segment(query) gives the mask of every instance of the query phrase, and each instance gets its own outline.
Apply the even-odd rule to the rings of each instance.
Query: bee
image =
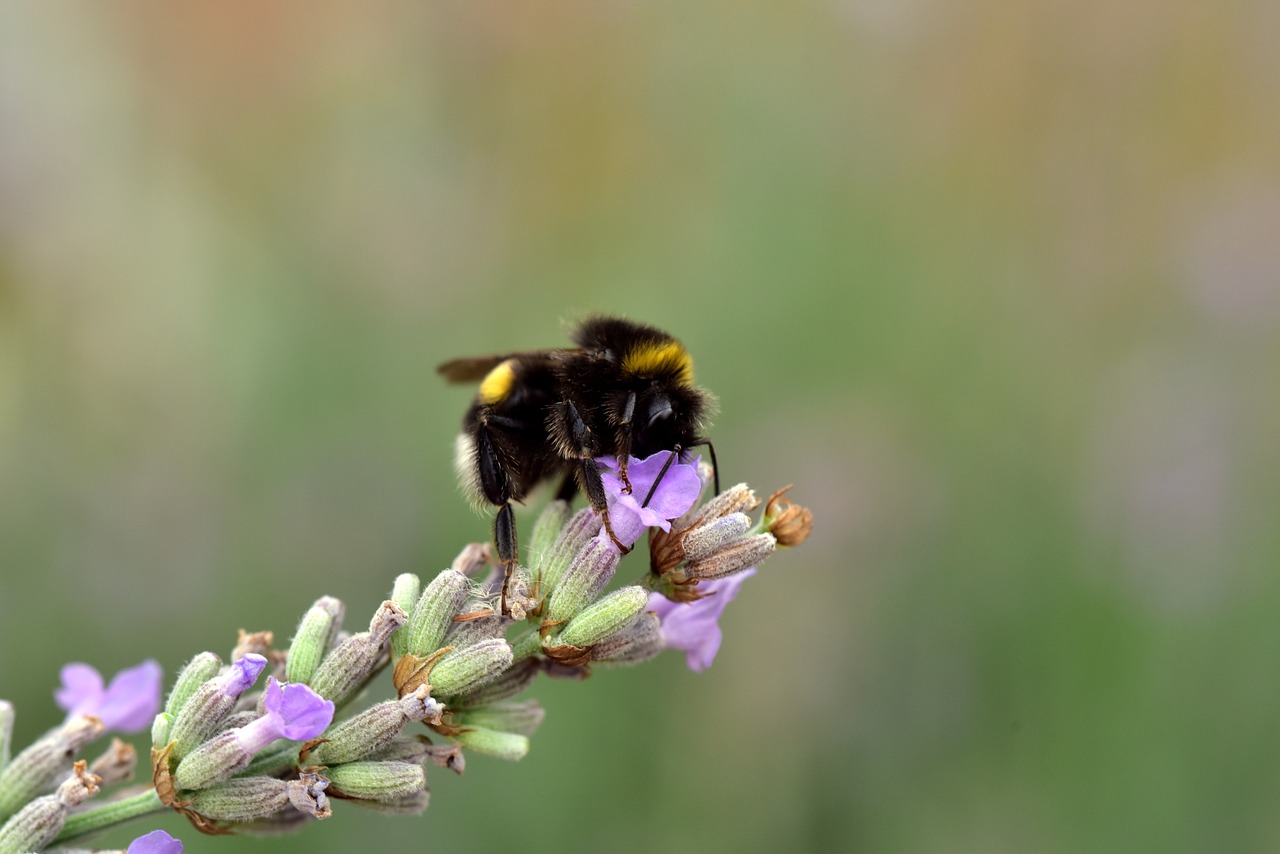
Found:
[[[479,506],[497,507],[492,533],[504,575],[500,608],[505,615],[510,574],[517,563],[518,545],[512,502],[521,502],[539,484],[561,477],[557,498],[571,500],[580,489],[602,520],[604,529],[622,553],[629,551],[617,538],[610,523],[604,487],[595,457],[610,455],[618,459],[618,477],[626,494],[631,489],[626,466],[629,457],[643,458],[663,450],[671,451],[667,467],[687,448],[706,445],[715,467],[714,449],[703,435],[714,406],[714,396],[694,384],[693,360],[679,340],[657,328],[614,317],[598,316],[586,319],[572,331],[571,340],[578,346],[455,359],[439,365],[437,370],[449,383],[479,382],[477,393],[465,414],[456,444],[455,464],[463,491]],[[654,489],[641,502],[647,505]]]

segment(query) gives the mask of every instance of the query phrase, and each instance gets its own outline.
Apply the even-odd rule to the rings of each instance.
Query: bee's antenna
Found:
[[[716,458],[714,447],[710,440],[703,438],[693,442],[688,446],[689,448],[705,446],[708,450],[713,470],[714,490],[713,495],[719,495],[720,491],[719,470]]]
[[[659,472],[640,507],[647,507],[661,481],[673,463],[686,448],[677,445],[672,451],[670,455]],[[713,472],[715,495],[720,494],[719,472],[713,444],[707,439],[700,439],[687,446],[689,448],[701,446],[707,447],[710,455]]]

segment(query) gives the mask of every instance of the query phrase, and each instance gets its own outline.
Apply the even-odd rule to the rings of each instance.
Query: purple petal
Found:
[[[627,545],[635,544],[648,527],[658,527],[665,531],[670,529],[670,520],[679,517],[693,505],[702,489],[696,458],[690,463],[675,462],[667,466],[671,451],[660,451],[644,459],[629,458],[628,477],[633,491],[623,494],[621,481],[616,474],[617,462],[611,457],[598,458],[612,526],[619,540]],[[659,486],[649,494],[657,480]],[[647,496],[649,504],[641,506]]]
[[[68,718],[75,717],[85,714],[97,714],[104,692],[102,677],[98,671],[88,664],[76,662],[65,665],[60,672],[62,687],[54,692],[56,704],[68,713]]]
[[[126,854],[183,854],[183,845],[181,841],[171,836],[163,830],[156,830],[137,838],[131,842],[127,849]]]
[[[138,732],[150,726],[160,709],[163,671],[160,665],[154,660],[147,660],[137,666],[120,671],[112,680],[104,694],[98,714],[108,729],[124,732]]]
[[[700,582],[698,591],[709,595],[690,603],[671,602],[658,594],[651,594],[649,608],[659,615],[664,644],[669,648],[685,650],[687,667],[698,673],[710,666],[718,651],[722,637],[718,622],[728,603],[734,598],[745,579],[756,572],[755,568],[750,568],[727,578]]]
[[[232,663],[229,670],[218,678],[222,681],[222,690],[227,696],[238,697],[254,684],[267,663],[266,657],[253,653],[248,653]]]
[[[268,714],[279,717],[282,737],[294,740],[306,740],[321,734],[332,721],[335,710],[334,703],[322,698],[309,687],[300,683],[281,685],[272,678],[268,680],[267,690],[264,699],[264,706]]]

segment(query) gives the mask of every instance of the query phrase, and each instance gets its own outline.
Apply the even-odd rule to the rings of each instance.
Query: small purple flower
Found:
[[[183,843],[162,830],[155,830],[133,840],[126,850],[126,854],[183,854]]]
[[[610,457],[597,458],[607,499],[610,522],[617,537],[626,546],[634,545],[649,527],[658,527],[665,531],[670,530],[670,520],[680,517],[696,502],[703,485],[698,475],[698,459],[688,462],[674,461],[667,469],[646,505],[642,504],[671,456],[671,451],[660,451],[644,459],[629,458],[627,475],[633,490],[628,494],[623,493],[622,484],[616,473],[618,461]]]
[[[296,741],[305,741],[322,733],[332,721],[335,710],[334,702],[322,698],[306,685],[299,683],[282,685],[269,676],[263,702],[265,714],[236,731],[240,746],[247,754],[255,754],[280,737]]]
[[[62,686],[54,695],[58,706],[68,712],[68,719],[85,715],[94,715],[101,719],[107,730],[126,732],[137,732],[150,726],[160,707],[161,684],[163,673],[161,666],[155,660],[147,660],[136,666],[120,671],[105,688],[101,674],[90,665],[78,662],[65,665],[60,672]]]
[[[722,634],[717,622],[728,603],[734,599],[743,581],[756,571],[750,568],[726,578],[699,582],[698,592],[708,594],[687,604],[674,602],[655,592],[650,594],[648,608],[659,616],[661,633],[666,648],[685,650],[687,666],[693,671],[699,672],[710,666],[716,655],[722,639]]]
[[[251,687],[265,668],[267,664],[267,660],[264,656],[253,653],[247,653],[232,663],[227,671],[217,678],[220,688],[227,697],[237,698]]]

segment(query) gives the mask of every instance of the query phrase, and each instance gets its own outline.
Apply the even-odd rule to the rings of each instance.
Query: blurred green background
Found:
[[[432,574],[488,529],[456,493],[450,445],[470,392],[440,384],[432,368],[450,356],[563,343],[565,322],[595,310],[665,326],[685,341],[722,408],[713,434],[725,478],[767,491],[790,482],[818,521],[810,542],[771,561],[727,613],[721,657],[699,676],[672,653],[641,669],[536,686],[549,718],[519,765],[473,757],[463,778],[433,774],[433,805],[422,818],[387,818],[340,806],[335,819],[284,841],[202,838],[176,817],[161,820],[193,852],[327,850],[719,851],[1256,851],[1280,849],[1280,619],[1280,395],[1280,6],[1266,2],[1011,3],[867,0],[773,3],[156,3],[5,3],[0,16],[0,693],[17,703],[22,744],[60,718],[50,698],[62,662],[83,659],[110,673],[152,655],[170,672],[202,648],[227,653],[238,627],[288,634],[318,594],[339,595],[358,629],[401,571]],[[152,825],[136,825],[102,840],[120,845]]]

